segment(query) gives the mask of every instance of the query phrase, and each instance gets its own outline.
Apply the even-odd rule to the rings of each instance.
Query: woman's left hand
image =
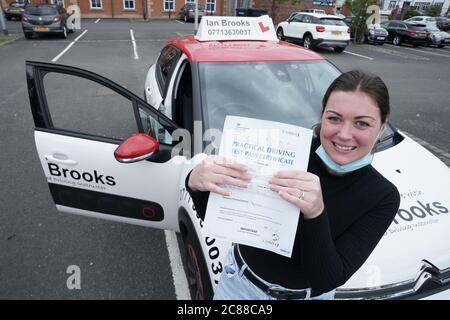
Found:
[[[276,173],[269,181],[269,186],[272,191],[278,192],[282,198],[295,205],[300,209],[304,216],[304,219],[312,219],[320,215],[324,209],[320,180],[318,176],[308,172],[296,170],[284,170]]]

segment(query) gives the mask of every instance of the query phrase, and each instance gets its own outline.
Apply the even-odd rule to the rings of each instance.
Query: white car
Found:
[[[436,21],[437,22],[435,17],[427,16],[416,16],[403,20],[404,22],[413,23],[418,23],[429,24],[431,23],[436,25]]]
[[[286,20],[278,24],[276,29],[277,37],[281,40],[288,40],[302,43],[305,48],[309,49],[313,49],[316,47],[330,47],[334,49],[334,51],[339,53],[344,51],[350,40],[350,29],[341,17],[333,15],[299,12]]]
[[[190,196],[185,187],[185,178],[196,162],[204,158],[213,139],[206,134],[210,128],[221,129],[227,114],[289,123],[309,128],[321,118],[321,99],[329,85],[341,72],[320,54],[285,42],[258,40],[197,41],[192,35],[167,41],[155,63],[149,70],[145,84],[146,101],[108,79],[86,70],[44,62],[26,62],[26,71],[29,97],[35,125],[35,140],[37,151],[52,196],[58,211],[155,228],[181,232],[188,264],[187,269],[192,298],[210,299],[219,280],[230,243],[206,236],[203,231],[203,222],[197,215]],[[445,164],[390,123],[377,144],[373,166],[396,186],[401,194],[401,204],[395,219],[367,261],[336,293],[336,299],[394,299],[432,297],[437,293],[450,299],[450,170]],[[275,31],[273,27],[262,24],[262,29]]]

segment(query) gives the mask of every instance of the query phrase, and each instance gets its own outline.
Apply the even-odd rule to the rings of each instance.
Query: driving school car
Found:
[[[210,299],[224,267],[225,257],[231,244],[208,236],[203,231],[203,223],[196,214],[195,207],[185,187],[186,174],[200,161],[217,149],[225,117],[231,115],[283,122],[310,128],[321,119],[321,98],[330,84],[341,72],[320,54],[276,39],[273,23],[267,16],[254,18],[208,17],[202,19],[197,35],[169,40],[148,72],[145,83],[145,99],[141,98],[110,80],[94,73],[73,67],[39,62],[26,62],[26,69],[29,97],[35,125],[35,142],[40,161],[58,211],[180,232],[184,243],[191,294],[194,299]],[[390,123],[376,146],[373,166],[400,189],[401,205],[394,220],[378,245],[365,263],[336,293],[337,299],[413,299],[427,297],[450,297],[450,248],[449,244],[450,172],[446,165]]]

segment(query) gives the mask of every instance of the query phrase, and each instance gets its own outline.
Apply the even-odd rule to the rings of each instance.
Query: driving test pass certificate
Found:
[[[287,257],[291,257],[300,212],[299,208],[283,199],[276,192],[269,190],[268,181],[275,171],[293,169],[306,171],[309,157],[312,134],[312,130],[292,125],[269,121],[240,117],[226,116],[219,152],[220,155],[246,165],[249,169],[252,179],[248,188],[242,188],[226,185],[221,186],[231,191],[231,196],[224,196],[213,193],[210,194],[204,224],[205,234],[219,239],[265,249]]]

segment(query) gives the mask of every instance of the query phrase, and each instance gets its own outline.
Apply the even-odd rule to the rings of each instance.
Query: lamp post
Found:
[[[4,14],[2,5],[0,3],[0,25],[3,30],[3,34],[6,36],[8,35],[8,31],[6,27],[5,17]]]

